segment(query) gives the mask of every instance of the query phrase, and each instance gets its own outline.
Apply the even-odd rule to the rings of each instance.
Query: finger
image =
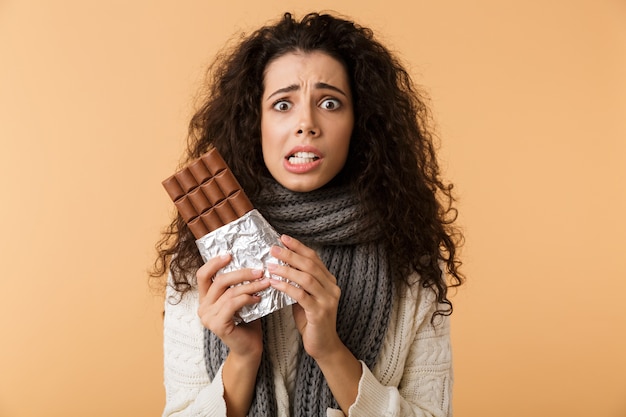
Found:
[[[288,282],[276,279],[270,279],[271,286],[276,289],[289,296],[293,299],[300,304],[305,301],[305,298],[308,294],[306,290],[301,286],[294,286]]]
[[[290,266],[298,270],[308,273],[317,279],[322,286],[326,287],[330,285],[336,285],[338,280],[330,273],[323,262],[314,250],[308,247],[297,240],[286,235],[282,235],[281,240],[285,245],[285,249],[278,246],[272,247],[271,254],[278,259],[286,263]]]
[[[229,310],[236,311],[240,310],[242,307],[259,302],[261,297],[259,293],[266,289],[270,286],[270,279],[263,279],[231,287],[227,290],[226,295],[223,299],[224,304]]]
[[[228,287],[238,286],[237,285],[259,280],[263,277],[263,270],[259,269],[252,269],[246,268],[242,269],[233,271],[226,273],[219,274],[213,278],[213,285],[217,288],[223,288],[224,292]]]
[[[261,279],[264,271],[256,269],[242,269],[216,275],[213,279],[206,295],[206,297],[210,303],[215,303],[229,288]]]
[[[271,254],[276,258],[284,262],[294,268],[298,270],[310,273],[316,275],[323,265],[315,253],[309,253],[308,256],[296,252],[288,248],[283,248],[279,246],[273,246],[271,249]]]
[[[230,262],[231,258],[231,254],[224,254],[213,258],[209,260],[201,267],[200,267],[196,273],[196,276],[198,287],[199,294],[201,298],[207,293],[212,283],[212,278],[216,275],[217,271],[225,266]]]
[[[266,279],[236,286],[229,288],[222,298],[215,304],[213,309],[215,312],[216,316],[220,316],[222,322],[230,321],[244,306],[256,304],[260,301],[261,297],[259,293],[269,287],[270,283],[268,279]]]
[[[204,319],[207,323],[211,322],[210,317],[215,317],[220,322],[225,322],[230,321],[237,311],[246,305],[254,304],[260,301],[260,297],[258,294],[270,286],[269,279],[258,280],[258,279],[244,284],[231,286],[226,289],[217,297],[209,295],[200,300],[200,304],[198,310],[198,315]],[[213,284],[208,294],[210,294],[218,284]]]
[[[289,265],[281,265],[268,262],[267,267],[271,274],[278,276],[295,283],[305,291],[310,294],[320,294],[324,287],[316,277],[310,273],[301,271],[297,269],[293,268]],[[288,286],[293,287],[293,284]]]
[[[280,238],[281,242],[289,249],[294,252],[305,257],[306,258],[319,260],[321,262],[316,252],[298,240],[287,235],[283,234]]]
[[[338,305],[341,294],[341,289],[336,286],[323,292],[316,292],[318,291],[309,292],[302,286],[297,287],[285,281],[274,279],[270,279],[270,283],[272,287],[286,294],[296,301],[301,307],[308,311],[320,307],[327,308]]]

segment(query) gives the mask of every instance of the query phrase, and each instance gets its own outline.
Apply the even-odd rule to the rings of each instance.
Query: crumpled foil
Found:
[[[266,267],[267,263],[286,264],[271,255],[270,250],[273,245],[283,246],[280,240],[280,236],[267,221],[257,210],[255,208],[241,217],[219,228],[196,240],[196,244],[204,261],[225,253],[231,254],[232,258],[230,263],[218,271],[216,275],[245,268],[260,269],[264,270],[264,277],[286,281],[286,279],[274,274],[270,274]],[[253,305],[244,306],[234,319],[237,324],[244,322],[248,323],[294,303],[293,298],[271,287],[258,293],[262,300]]]

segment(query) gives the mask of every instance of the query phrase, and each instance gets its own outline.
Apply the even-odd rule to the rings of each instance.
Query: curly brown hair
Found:
[[[463,283],[457,251],[463,236],[454,224],[458,213],[453,206],[452,184],[443,182],[437,161],[434,135],[430,132],[431,118],[423,93],[419,91],[398,59],[374,37],[372,30],[346,19],[328,14],[310,13],[298,21],[288,12],[277,23],[262,27],[240,41],[232,48],[223,51],[209,68],[206,96],[202,105],[191,119],[186,154],[181,166],[200,156],[212,147],[218,149],[252,201],[262,190],[261,176],[270,177],[262,158],[260,130],[261,112],[260,104],[264,88],[264,71],[270,62],[288,53],[321,51],[343,63],[347,71],[353,98],[355,123],[350,144],[349,159],[337,179],[350,185],[369,214],[385,224],[383,239],[396,272],[393,276],[409,277],[414,270],[422,286],[432,288],[443,305],[436,314],[449,315],[453,310],[447,295],[448,288]],[[157,246],[158,256],[152,275],[160,278],[170,269],[176,290],[184,292],[193,285],[193,273],[202,263],[194,238],[179,215],[164,233]],[[442,264],[449,275],[447,280],[441,269]]]

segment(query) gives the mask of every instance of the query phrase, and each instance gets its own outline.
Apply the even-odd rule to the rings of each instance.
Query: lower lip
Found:
[[[284,159],[284,163],[283,164],[286,170],[291,173],[299,174],[303,174],[313,170],[317,168],[321,163],[321,158],[309,163],[299,164],[293,164],[289,163],[288,159]]]

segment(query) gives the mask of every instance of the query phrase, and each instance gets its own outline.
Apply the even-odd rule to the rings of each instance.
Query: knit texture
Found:
[[[397,285],[388,326],[375,366],[371,370],[364,366],[356,399],[349,411],[352,416],[450,417],[451,411],[453,376],[448,316],[431,324],[432,315],[439,306],[433,290],[416,285],[409,287]],[[226,417],[222,376],[223,366],[213,379],[209,378],[205,361],[206,349],[204,328],[197,313],[199,304],[197,286],[182,294],[174,290],[170,277],[165,304],[164,331],[164,385],[167,398],[162,417]],[[295,391],[298,352],[301,340],[289,307],[267,316],[268,352],[273,366],[274,382],[278,412],[275,417],[295,417],[290,410]],[[326,417],[343,417],[341,410],[329,408]],[[408,277],[408,281],[414,281],[417,277]]]
[[[336,277],[342,293],[338,308],[337,331],[340,338],[355,356],[369,367],[373,367],[379,354],[389,321],[393,288],[391,274],[385,250],[378,240],[379,230],[377,225],[368,223],[357,201],[347,188],[342,187],[321,189],[310,193],[294,193],[272,181],[261,196],[253,202],[255,206],[278,232],[288,234],[308,245],[316,248],[320,257],[331,273]],[[294,402],[292,406],[292,414],[298,416],[325,416],[328,407],[339,408],[316,362],[303,349],[299,354]],[[265,350],[258,373],[254,399],[248,416],[258,417],[276,416],[276,405],[271,362]],[[206,362],[209,377],[213,378],[228,354],[228,350],[212,332],[205,330]],[[264,343],[268,335],[264,333]]]

